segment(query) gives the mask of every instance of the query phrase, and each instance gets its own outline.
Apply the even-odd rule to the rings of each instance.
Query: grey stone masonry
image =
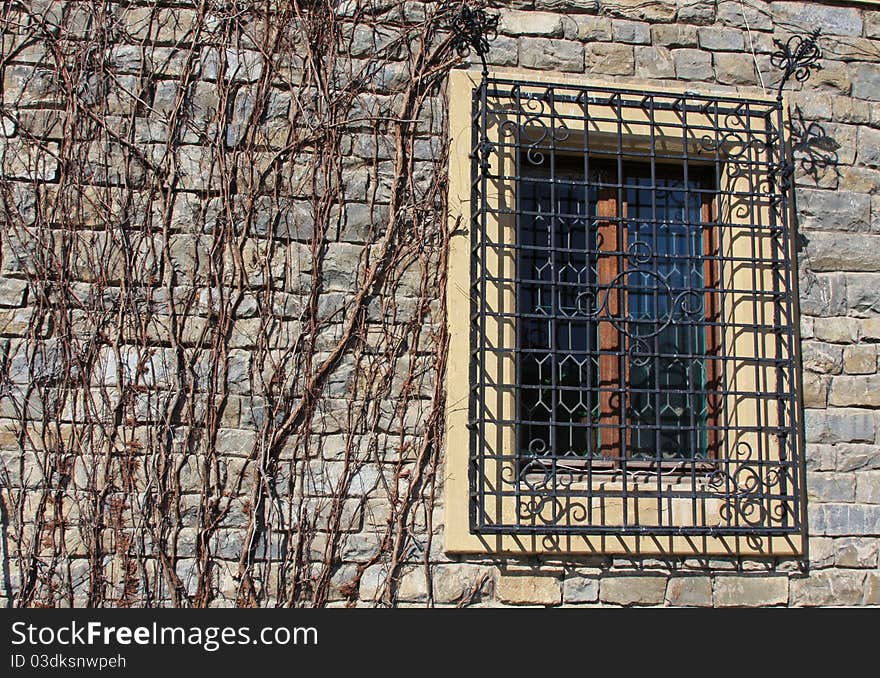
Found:
[[[439,2],[332,2],[345,57],[311,53],[305,25],[291,19],[280,36],[258,18],[260,4],[175,2],[55,2],[6,3],[0,45],[0,498],[3,502],[1,605],[131,605],[191,605],[286,604],[295,588],[298,604],[461,606],[880,606],[880,7],[870,2],[692,0],[524,0],[487,3],[501,20],[486,61],[495,69],[525,71],[532,80],[567,72],[587,83],[773,97],[780,77],[770,61],[777,41],[821,27],[822,67],[805,82],[792,79],[785,93],[792,130],[794,257],[797,308],[798,409],[803,412],[807,549],[794,558],[525,555],[450,555],[443,551],[446,509],[443,422],[444,208],[449,123],[442,81],[422,93],[410,59],[418,49],[421,28]]]

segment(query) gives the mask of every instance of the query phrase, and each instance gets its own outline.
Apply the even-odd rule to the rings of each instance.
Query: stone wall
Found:
[[[692,82],[713,92],[760,91],[779,81],[770,59],[774,39],[822,27],[823,68],[791,96],[793,123],[800,131],[796,173],[809,528],[808,554],[803,560],[469,557],[443,554],[442,410],[445,132],[442,75],[462,63],[449,50],[419,62],[419,35],[433,48],[444,41],[437,3],[341,2],[323,25],[295,12],[280,19],[218,2],[203,16],[192,3],[30,3],[6,6],[2,29],[3,198],[0,303],[3,601],[31,605],[253,604],[390,605],[880,605],[880,375],[880,10],[869,3],[542,0],[495,3],[502,23],[488,58],[492,66],[572,73],[632,86]],[[435,81],[412,94],[417,72]]]

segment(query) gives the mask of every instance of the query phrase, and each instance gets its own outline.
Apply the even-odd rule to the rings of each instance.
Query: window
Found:
[[[519,452],[538,467],[557,457],[573,469],[580,461],[589,461],[593,468],[620,468],[622,463],[679,464],[716,457],[717,398],[711,397],[717,386],[718,307],[711,213],[715,183],[707,169],[689,165],[685,181],[683,168],[673,165],[624,163],[620,169],[582,157],[560,155],[537,162],[524,155],[520,159],[521,176],[517,244],[517,348]]]
[[[452,361],[448,376],[447,549],[451,551],[735,553],[798,553],[803,514],[791,248],[782,99],[711,96],[693,92],[650,92],[567,81],[542,82],[456,72],[450,82],[450,209],[456,228],[451,249],[448,295],[452,355],[470,358]]]

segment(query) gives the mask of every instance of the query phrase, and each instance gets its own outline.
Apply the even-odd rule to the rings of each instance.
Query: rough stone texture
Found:
[[[633,48],[627,45],[610,43],[587,44],[586,53],[586,60],[587,70],[592,73],[610,75],[633,75],[635,66]]]
[[[861,603],[865,592],[865,580],[866,576],[864,572],[841,570],[826,570],[817,572],[807,578],[793,578],[791,582],[791,604],[801,606],[851,606]]]
[[[500,32],[509,35],[530,35],[552,37],[563,37],[563,21],[560,15],[541,12],[527,12],[515,10],[509,10],[501,13]]]
[[[670,51],[663,47],[635,47],[635,72],[638,77],[649,78],[671,78],[675,77],[675,65]]]
[[[832,406],[845,407],[853,406],[860,407],[880,407],[880,376],[875,375],[871,376],[837,376],[832,380],[828,404]]]
[[[836,566],[847,568],[875,568],[878,563],[878,539],[847,537],[834,540],[834,561]]]
[[[573,573],[565,577],[563,588],[563,601],[566,603],[594,603],[598,600],[599,594],[599,580],[597,575],[582,575],[577,573]]]
[[[704,577],[684,577],[676,576],[669,579],[666,595],[666,602],[673,606],[689,606],[712,607],[712,582]]]
[[[713,75],[712,58],[711,54],[695,49],[677,49],[672,51],[676,75],[680,79],[701,81],[711,79]]]
[[[772,606],[788,603],[789,583],[787,576],[777,575],[775,576],[719,576],[715,578],[714,587],[714,604],[719,607],[739,607]]]
[[[562,589],[560,580],[556,577],[512,574],[499,574],[495,583],[496,594],[501,602],[520,605],[556,605],[562,601]]]
[[[797,192],[797,202],[800,215],[800,227],[808,231],[816,230],[831,231],[866,232],[870,231],[870,195],[844,191],[824,191],[804,189]]]
[[[658,45],[670,47],[696,47],[698,43],[697,30],[694,26],[679,24],[660,24],[652,27],[653,42]]]
[[[658,605],[663,603],[666,592],[667,578],[660,576],[646,575],[615,577],[602,577],[600,584],[600,600],[606,603],[620,605]]]
[[[855,345],[845,347],[844,352],[844,369],[847,374],[872,374],[877,371],[878,363],[878,355],[877,348],[872,345]]]
[[[578,43],[566,41],[545,39],[534,39],[520,43],[520,64],[526,68],[545,70],[553,70],[569,72],[582,72],[584,67],[584,58],[583,47]]]
[[[616,43],[645,44],[650,44],[651,40],[651,27],[647,23],[616,20],[612,22],[612,38]]]
[[[718,27],[706,27],[698,30],[699,42],[700,47],[706,50],[717,51],[742,51],[745,45],[743,34],[741,31]]]
[[[839,233],[816,231],[805,235],[807,242],[806,255],[813,271],[880,271],[880,236],[863,234],[852,234],[845,238],[841,238]]]
[[[752,57],[748,54],[728,53],[717,53],[713,57],[716,78],[719,83],[737,85],[754,85],[757,81]]]
[[[852,7],[836,7],[817,3],[795,2],[771,2],[770,10],[775,20],[780,23],[788,22],[797,25],[801,25],[821,27],[823,34],[847,36],[861,36],[863,23],[859,9]]]

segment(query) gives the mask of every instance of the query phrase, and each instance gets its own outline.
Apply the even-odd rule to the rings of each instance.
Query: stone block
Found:
[[[580,41],[587,42],[610,42],[612,39],[612,20],[606,17],[575,17],[575,21],[577,28],[577,36]]]
[[[559,14],[543,12],[511,10],[503,10],[500,15],[499,30],[501,34],[516,36],[542,36],[552,38],[562,38],[564,33],[563,22],[563,17]]]
[[[811,2],[784,2],[771,2],[770,10],[777,24],[810,27],[819,27],[824,35],[861,36],[863,23],[861,18],[861,14],[857,8],[827,5]]]
[[[810,408],[825,408],[827,404],[828,385],[830,380],[829,377],[808,371],[803,372],[803,392],[804,406]]]
[[[600,4],[599,0],[535,0],[534,5],[537,10],[550,10],[556,12],[562,12],[572,14],[585,14],[594,13],[598,11]]]
[[[592,575],[584,575],[576,573],[571,573],[565,577],[563,588],[563,601],[567,603],[593,603],[597,601],[599,596],[599,581],[598,576]]]
[[[168,8],[164,9],[152,7],[135,7],[127,9],[122,18],[121,23],[132,39],[138,42],[147,41],[154,43],[175,44],[190,38],[197,22],[197,14],[194,10],[183,7]]]
[[[816,316],[825,317],[844,314],[846,310],[846,281],[843,273],[821,273],[817,274],[802,268],[799,274],[800,304],[802,313]]]
[[[861,603],[863,596],[865,577],[865,572],[841,570],[821,570],[804,577],[792,578],[790,604],[794,606],[849,606]]]
[[[878,540],[874,538],[852,537],[845,537],[834,540],[834,562],[837,567],[848,568],[876,568],[878,561]]]
[[[432,576],[433,598],[436,603],[460,603],[465,602],[472,598],[477,602],[482,596],[491,594],[492,580],[491,569],[485,566],[462,563],[436,565],[432,570]]]
[[[835,552],[835,540],[827,537],[811,537],[809,541],[809,562],[811,567],[817,569],[829,567],[834,564]]]
[[[59,164],[57,159],[59,152],[59,144],[55,142],[35,143],[18,138],[10,138],[0,135],[0,155],[3,159],[3,169],[4,179],[19,179],[42,182],[50,182],[56,180]]]
[[[675,67],[671,52],[666,47],[635,47],[635,67],[637,76],[645,78],[675,78]]]
[[[867,318],[860,321],[860,337],[866,341],[875,342],[880,342],[880,318]]]
[[[519,41],[515,38],[504,36],[499,36],[491,42],[489,51],[486,56],[487,63],[496,66],[515,66],[518,64],[519,52]]]
[[[744,85],[754,85],[758,83],[753,59],[750,54],[730,53],[715,53],[713,59],[716,78],[721,84]]]
[[[880,185],[880,170],[857,166],[845,166],[838,168],[837,175],[840,189],[845,190],[863,193],[871,193],[876,191]]]
[[[745,43],[742,31],[723,27],[712,26],[698,29],[698,37],[700,48],[713,51],[724,51],[739,52],[744,49]]]
[[[880,504],[880,472],[876,471],[861,471],[855,474],[856,484],[856,491],[855,500],[860,503],[865,504]]]
[[[586,46],[586,60],[587,70],[592,73],[608,75],[633,75],[635,68],[633,47],[628,45],[609,43],[591,43]]]
[[[880,469],[880,446],[864,444],[840,444],[835,447],[836,451],[836,470],[846,472],[862,469]]]
[[[859,344],[861,345],[846,346],[843,353],[844,367],[844,371],[848,374],[873,374],[877,372],[878,361],[877,346],[870,344]]]
[[[523,38],[520,43],[520,64],[526,68],[545,70],[556,70],[570,72],[582,72],[584,67],[583,46],[577,42],[539,38]]]
[[[863,604],[868,605],[876,606],[880,605],[880,573],[874,572],[870,572],[866,574]]]
[[[806,454],[806,467],[808,472],[813,471],[831,471],[838,470],[836,462],[836,446],[829,444],[809,444],[805,446]]]
[[[787,575],[753,576],[724,575],[715,577],[714,588],[714,604],[718,607],[750,607],[784,605],[788,600],[789,584]]]
[[[810,507],[812,532],[829,536],[875,536],[880,535],[880,505],[826,504],[818,504]]]
[[[859,320],[852,318],[836,318],[816,318],[814,322],[814,330],[815,338],[823,342],[836,343],[853,343],[858,340],[859,324]]]
[[[614,20],[612,23],[612,38],[615,43],[627,43],[632,44],[647,45],[651,43],[651,27],[647,23],[622,20]]]
[[[870,196],[863,194],[846,191],[831,191],[811,189],[798,189],[797,194],[797,206],[799,211],[801,227],[806,230],[857,232],[870,232]]]
[[[503,574],[499,573],[496,579],[495,588],[497,598],[502,602],[512,604],[535,605],[559,605],[562,600],[562,589],[560,580],[553,576],[520,575],[516,574]]]
[[[868,102],[857,100],[847,96],[833,96],[832,101],[832,118],[834,122],[851,123],[859,125],[869,124],[870,120],[870,105]]]
[[[874,273],[845,273],[844,277],[846,288],[846,304],[848,309],[860,315],[873,315],[880,314],[880,274]]]
[[[693,26],[682,24],[659,24],[651,27],[653,42],[654,44],[672,48],[679,47],[696,47],[698,44],[698,38],[697,29]]]
[[[755,31],[773,31],[773,16],[769,4],[761,0],[750,0],[748,4],[733,0],[719,0],[717,10],[717,22],[725,25]]]
[[[28,285],[26,281],[12,278],[2,277],[0,280],[0,307],[18,307],[24,304],[26,294]]]
[[[614,0],[614,2],[603,3],[603,9],[613,16],[652,22],[668,22],[674,19],[676,14],[676,3],[672,0]]]
[[[807,476],[806,486],[808,497],[812,500],[820,502],[852,502],[855,496],[855,480],[852,474],[824,473],[817,473],[809,472]]]
[[[853,66],[851,70],[852,90],[852,96],[861,99],[876,101],[880,100],[880,65],[873,63],[861,63]]]
[[[880,130],[873,129],[866,127],[860,127],[858,134],[858,149],[857,158],[860,163],[872,167],[880,167]]]
[[[699,576],[685,577],[675,576],[669,579],[666,594],[666,601],[669,606],[712,607],[712,582],[708,576]]]
[[[697,49],[677,49],[672,51],[673,59],[675,67],[676,76],[680,79],[696,81],[704,81],[711,80],[714,74],[711,54]]]
[[[837,376],[832,379],[829,395],[829,405],[841,407],[880,407],[880,375],[872,375],[868,376]]]
[[[874,442],[875,434],[875,424],[871,412],[855,410],[842,412],[837,410],[827,411],[808,408],[805,412],[805,422],[807,442],[831,443],[850,442]]]
[[[667,586],[667,578],[663,576],[637,574],[630,576],[613,576],[603,577],[600,581],[600,601],[607,603],[621,605],[659,605],[664,602]]]
[[[880,11],[867,11],[863,13],[864,29],[864,35],[869,38],[880,38]]]
[[[880,236],[858,233],[851,233],[844,235],[837,232],[812,231],[804,234],[807,255],[811,269],[815,271],[880,271]]]
[[[843,347],[819,341],[807,340],[802,343],[802,361],[805,370],[825,374],[839,374],[843,367]]]
[[[801,316],[800,321],[800,339],[807,339],[814,338],[815,334],[815,323],[813,318],[806,316]]]

